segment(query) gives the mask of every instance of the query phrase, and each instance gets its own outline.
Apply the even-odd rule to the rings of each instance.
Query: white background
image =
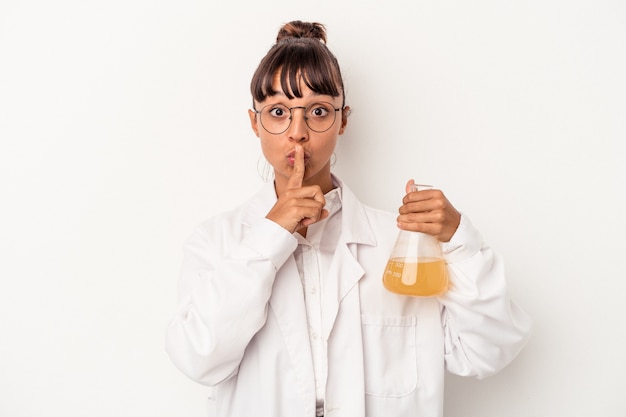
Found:
[[[205,390],[176,371],[163,349],[164,330],[174,309],[182,243],[197,223],[244,200],[263,183],[256,169],[262,153],[248,123],[249,79],[282,24],[291,19],[317,20],[327,25],[330,46],[341,61],[353,116],[337,151],[336,173],[369,205],[396,211],[407,178],[437,185],[480,229],[489,243],[506,258],[512,296],[531,314],[536,324],[531,342],[515,362],[499,374],[483,381],[447,378],[446,417],[621,417],[626,415],[626,296],[625,216],[626,68],[626,4],[619,0],[437,1],[285,1],[227,2],[126,0],[92,1],[1,1],[0,15],[0,417],[62,416],[67,417],[199,417],[205,415]]]

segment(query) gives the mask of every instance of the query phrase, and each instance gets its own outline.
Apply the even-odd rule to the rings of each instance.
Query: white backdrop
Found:
[[[623,390],[626,371],[626,291],[625,220],[626,62],[626,4],[620,0],[428,1],[285,1],[230,2],[126,0],[0,1],[0,417],[62,416],[67,417],[199,417],[205,414],[205,389],[180,374],[170,363],[163,349],[164,329],[174,309],[182,243],[196,224],[209,216],[237,205],[262,184],[256,169],[261,153],[248,124],[249,79],[282,23],[294,19],[317,20],[327,25],[330,45],[341,61],[353,116],[338,148],[336,171],[367,204],[396,211],[407,178],[437,185],[482,231],[487,241],[506,258],[512,295],[534,317],[535,329],[530,344],[510,367],[486,381],[447,378],[446,417],[623,417],[626,413]]]

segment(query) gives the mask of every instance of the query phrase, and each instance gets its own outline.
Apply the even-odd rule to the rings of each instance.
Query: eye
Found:
[[[276,105],[274,106],[268,106],[266,111],[270,114],[269,115],[276,118],[285,118],[289,114],[289,110],[285,107],[281,105]]]
[[[308,113],[309,117],[318,118],[322,118],[328,116],[328,115],[332,110],[330,105],[322,103],[317,103],[310,106],[309,105]]]

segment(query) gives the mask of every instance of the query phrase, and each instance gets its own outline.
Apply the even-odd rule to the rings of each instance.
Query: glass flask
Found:
[[[400,230],[383,275],[383,284],[390,291],[398,294],[416,296],[434,296],[442,294],[448,289],[448,275],[446,263],[444,259],[439,241],[434,237],[423,233],[404,230]],[[420,191],[433,188],[433,186],[413,184],[411,191]]]

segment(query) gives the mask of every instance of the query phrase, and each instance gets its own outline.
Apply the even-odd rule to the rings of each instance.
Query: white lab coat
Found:
[[[322,277],[322,336],[327,343],[328,373],[325,401],[325,417],[442,417],[444,367],[452,373],[482,378],[497,372],[514,358],[526,342],[531,326],[529,317],[511,301],[507,294],[502,261],[484,242],[465,215],[451,241],[443,244],[452,287],[443,297],[419,298],[392,294],[382,286],[382,274],[397,234],[396,215],[364,206],[338,178],[342,191],[342,231],[328,276]],[[248,417],[313,417],[315,413],[315,382],[302,285],[292,253],[298,245],[295,237],[264,217],[276,201],[273,184],[269,184],[238,209],[215,217],[200,225],[186,244],[179,290],[179,308],[167,329],[166,348],[174,364],[190,378],[209,387],[210,416]]]

